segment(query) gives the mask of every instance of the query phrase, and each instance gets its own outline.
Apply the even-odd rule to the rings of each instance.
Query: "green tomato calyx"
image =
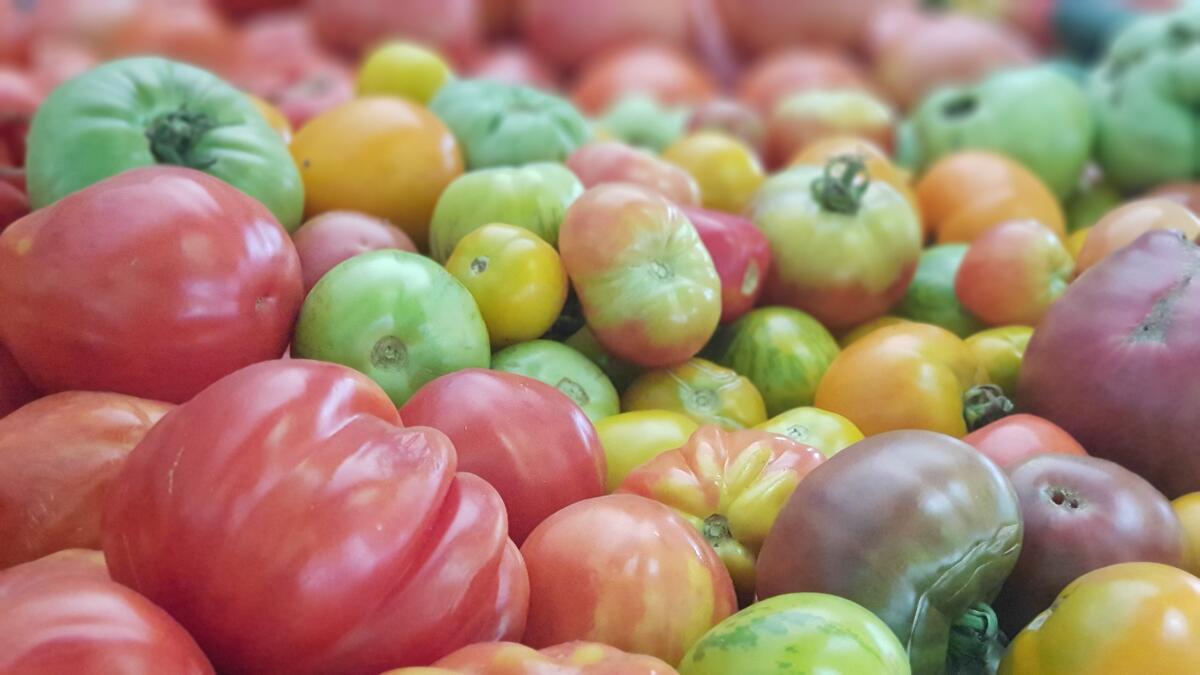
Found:
[[[951,627],[947,652],[948,664],[947,672],[956,673],[984,673],[995,672],[994,666],[1003,653],[1007,640],[1000,631],[997,616],[987,603],[976,603],[956,620]]]
[[[813,197],[824,210],[852,216],[858,212],[864,195],[870,184],[864,157],[856,154],[845,154],[833,158],[825,165],[822,175],[814,180],[811,185]]]
[[[374,367],[384,370],[402,370],[408,362],[407,346],[400,338],[389,335],[378,340],[373,347],[370,356],[370,362]]]
[[[1014,405],[999,386],[991,384],[972,387],[963,395],[963,417],[969,432],[974,431],[1013,413]]]
[[[212,117],[206,114],[182,108],[160,114],[153,118],[147,126],[145,135],[150,145],[150,150],[158,163],[180,166],[201,170],[205,170],[213,166],[217,160],[207,153],[198,151],[198,146],[205,134],[220,126]]]
[[[732,534],[727,517],[721,514],[712,514],[705,518],[703,524],[702,533],[706,541],[715,548],[718,544],[728,541],[732,539]]]

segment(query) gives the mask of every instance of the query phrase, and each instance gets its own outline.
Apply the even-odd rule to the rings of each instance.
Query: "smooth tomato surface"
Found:
[[[1035,221],[1008,221],[989,229],[974,240],[963,258],[955,279],[955,291],[962,305],[973,315],[994,326],[1014,324],[1035,326],[1051,305],[1065,291],[1075,267],[1075,261],[1059,237],[1050,229]]]
[[[1064,430],[1046,419],[1028,414],[1017,414],[1005,417],[968,434],[963,439],[1002,468],[1014,466],[1034,456],[1049,453],[1083,456],[1089,453]]]
[[[671,666],[654,657],[627,653],[610,646],[593,642],[570,642],[537,650],[516,643],[494,642],[468,646],[438,661],[437,667],[465,675],[678,675]]]
[[[1130,244],[1144,233],[1154,230],[1176,230],[1194,242],[1200,235],[1200,219],[1187,207],[1169,199],[1153,198],[1133,201],[1109,212],[1089,229],[1077,259],[1076,275],[1080,274],[1118,250]]]
[[[766,409],[761,395],[750,380],[734,371],[701,358],[694,358],[674,367],[649,371],[631,383],[622,396],[622,409],[626,411],[647,410],[673,410],[687,415],[700,424],[713,424],[728,429],[743,429],[766,421]]]
[[[416,252],[416,246],[405,232],[382,219],[353,211],[330,211],[319,215],[306,222],[292,235],[300,260],[306,292],[310,291],[325,274],[338,264],[358,254],[381,249],[395,249]]]
[[[864,438],[863,434],[851,421],[839,414],[809,406],[802,406],[783,412],[753,428],[785,436],[799,443],[813,447],[827,458]]]
[[[607,492],[615,491],[628,474],[641,465],[662,453],[682,446],[699,426],[697,422],[683,413],[666,410],[643,410],[623,413],[606,418],[595,423],[607,460]]]
[[[636,184],[655,191],[680,206],[698,206],[700,202],[700,189],[696,181],[688,172],[645,151],[616,141],[605,141],[585,145],[573,152],[564,163],[577,176],[585,187],[591,187],[604,183],[622,182]]]
[[[6,416],[15,410],[38,397],[38,393],[7,349],[0,343],[0,418]]]
[[[1033,333],[1033,328],[1026,326],[1002,326],[981,331],[966,338],[965,343],[980,364],[987,372],[988,379],[1010,396],[1014,395],[1017,389],[1019,374],[1026,349]]]
[[[571,97],[575,104],[588,114],[601,114],[624,96],[635,93],[647,94],[662,103],[673,105],[695,105],[716,96],[716,88],[708,73],[700,68],[687,54],[664,45],[640,44],[626,47],[600,56],[588,62],[580,72],[572,91]]]
[[[769,243],[761,231],[748,220],[740,216],[705,209],[685,208],[684,212],[695,228],[711,257],[721,282],[722,324],[735,321],[753,308],[762,293],[771,264],[771,255]]]
[[[734,214],[741,214],[749,204],[754,194],[765,179],[765,172],[755,151],[743,142],[727,134],[714,131],[699,131],[682,138],[663,151],[663,158],[687,171],[697,181],[703,208]]]

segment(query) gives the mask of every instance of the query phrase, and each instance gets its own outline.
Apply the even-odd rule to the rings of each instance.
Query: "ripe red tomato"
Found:
[[[316,33],[326,46],[343,53],[355,55],[386,38],[404,38],[426,44],[459,63],[469,62],[479,48],[483,30],[483,15],[478,0],[353,0],[308,0],[308,14]]]
[[[572,99],[584,112],[595,115],[601,114],[625,95],[635,93],[646,94],[665,105],[694,105],[712,99],[716,94],[716,87],[705,71],[683,52],[659,44],[638,44],[604,54],[588,62],[581,71],[572,92]]]
[[[101,514],[111,485],[129,452],[173,405],[118,394],[94,392],[62,392],[35,401],[0,420],[0,569],[26,562],[66,548],[99,548],[101,541]]]
[[[0,233],[9,225],[30,212],[30,208],[28,198],[24,192],[8,182],[0,179]]]
[[[695,179],[683,169],[656,156],[647,151],[615,141],[606,141],[585,144],[570,155],[565,163],[586,188],[605,183],[632,183],[655,191],[680,206],[698,206],[700,202],[700,189]]]
[[[411,239],[404,231],[382,219],[362,213],[351,211],[329,211],[312,218],[301,226],[292,236],[301,264],[305,292],[309,291],[328,271],[338,264],[358,254],[374,250],[397,249],[417,253],[417,248]]]
[[[576,403],[556,388],[533,379],[511,373],[470,368],[443,376],[422,387],[399,411],[406,424],[433,427],[448,435],[457,451],[459,469],[482,477],[497,489],[507,506],[510,537],[520,544],[542,520],[574,502],[604,494],[606,471],[605,455],[593,425]]]
[[[476,59],[469,70],[469,75],[474,78],[492,80],[517,85],[531,86],[552,91],[556,88],[556,75],[552,68],[535,54],[523,46],[506,44],[493,47]]]
[[[965,436],[963,440],[1004,469],[1008,468],[1036,455],[1052,453],[1083,456],[1089,453],[1067,432],[1049,420],[1029,414],[1015,414],[1000,419],[980,428]]]
[[[690,0],[606,0],[600,3],[593,0],[520,0],[520,29],[527,43],[537,52],[559,66],[574,67],[591,57],[623,44],[650,42],[684,48],[688,36]]]
[[[712,258],[721,283],[722,306],[721,323],[729,323],[739,318],[754,307],[761,293],[771,265],[771,255],[769,243],[763,233],[748,220],[740,216],[695,207],[682,209],[697,231],[702,241]]]
[[[0,67],[0,167],[23,167],[25,157],[25,138],[28,132],[30,121],[41,100],[42,96],[30,78],[13,68]]]
[[[34,400],[38,397],[38,393],[7,349],[0,343],[0,418],[4,417],[29,402]]]
[[[286,232],[263,205],[221,180],[195,170],[170,166],[153,166],[129,171],[87,187],[15,223],[0,234],[0,306],[2,339],[34,384],[44,391],[83,390],[111,391],[179,403],[223,376],[253,362],[280,357],[286,346],[303,294],[298,256]]]
[[[104,546],[112,576],[157,602],[189,630],[222,672],[373,675],[391,667],[426,664],[472,642],[513,639],[522,634],[527,606],[528,582],[520,555],[508,537],[503,503],[493,488],[476,476],[457,472],[454,447],[442,433],[428,428],[403,428],[389,397],[367,377],[339,365],[294,359],[255,364],[221,380],[163,419],[131,453],[110,496],[104,524]]]
[[[0,572],[0,672],[12,674],[63,675],[118,673],[125,675],[213,675],[213,668],[190,636],[167,613],[127,587],[111,581],[105,569],[103,556],[94,551],[68,550]]]

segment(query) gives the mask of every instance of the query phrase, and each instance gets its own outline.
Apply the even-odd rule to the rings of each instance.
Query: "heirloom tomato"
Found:
[[[1179,203],[1195,213],[1200,212],[1200,181],[1176,182],[1160,185],[1145,196],[1153,198],[1164,198]],[[1119,196],[1112,204],[1113,209],[1120,204]]]
[[[765,140],[765,124],[761,115],[747,104],[730,98],[717,98],[697,106],[691,112],[687,121],[686,130],[694,134],[701,132],[716,132],[738,140],[753,152],[756,157],[761,154]]]
[[[965,341],[967,347],[986,371],[988,380],[999,387],[1011,398],[1016,395],[1019,373],[1026,349],[1033,333],[1033,328],[1026,326],[1003,326],[983,330],[968,337]]]
[[[1066,432],[1050,421],[1033,415],[1022,413],[1004,417],[969,433],[963,440],[1005,470],[1030,458],[1043,454],[1087,455],[1085,449]]]
[[[401,41],[391,41],[378,46],[365,57],[358,71],[356,89],[358,96],[396,96],[424,105],[431,99],[443,85],[455,77],[451,67],[435,52],[416,43]]]
[[[859,325],[842,334],[838,341],[839,345],[842,349],[848,348],[852,344],[878,330],[899,324],[913,323],[917,323],[904,318],[890,315],[885,315]]]
[[[592,57],[624,44],[644,42],[683,47],[687,44],[691,6],[687,0],[658,0],[652,3],[641,0],[608,0],[602,4],[590,0],[522,0],[519,21],[520,34],[535,51],[559,66],[575,67]]]
[[[684,208],[684,212],[695,228],[711,257],[721,282],[721,323],[728,323],[736,320],[752,309],[762,292],[771,263],[771,256],[769,244],[762,232],[748,220],[740,216],[697,208]]]
[[[963,306],[955,292],[955,279],[968,252],[967,244],[958,243],[938,245],[925,249],[921,254],[914,277],[900,301],[892,310],[896,316],[918,322],[927,323],[942,327],[964,338],[982,328],[980,322]]]
[[[464,169],[458,143],[444,124],[425,108],[399,98],[369,97],[345,103],[322,113],[299,129],[290,147],[306,189],[305,214],[308,218],[331,210],[354,210],[385,219],[403,230],[421,247],[427,246],[430,219],[440,194]]]
[[[864,438],[862,432],[849,420],[839,414],[813,407],[799,407],[781,413],[753,428],[785,436],[799,443],[813,447],[827,458]]]
[[[681,413],[664,410],[648,410],[622,413],[603,419],[595,424],[607,461],[607,492],[615,491],[630,472],[662,453],[682,446],[699,426],[693,419]]]
[[[602,345],[619,357],[647,367],[670,366],[694,356],[709,341],[720,317],[720,281],[712,260],[695,228],[679,208],[656,192],[632,184],[616,183],[591,187],[567,210],[558,239],[563,262],[578,294],[587,323]]]
[[[39,394],[15,360],[7,348],[0,344],[0,418],[4,417],[37,398]]]
[[[766,421],[766,411],[762,396],[750,381],[736,372],[701,358],[693,358],[683,363],[669,368],[648,371],[630,384],[622,396],[622,409],[626,411],[649,410],[671,410],[685,414],[700,424],[712,424],[730,430],[750,427]]]
[[[312,29],[327,47],[347,55],[356,55],[388,38],[405,38],[435,48],[459,61],[468,60],[478,51],[483,32],[482,15],[478,0],[357,0],[347,3],[342,0],[309,0],[305,4]]]
[[[256,96],[247,95],[251,102],[270,127],[278,133],[283,140],[285,144],[290,143],[294,130],[288,118],[274,105]]]
[[[1188,208],[1173,201],[1161,198],[1136,200],[1110,211],[1089,229],[1077,259],[1076,272],[1077,276],[1118,250],[1132,243],[1144,233],[1156,230],[1170,230],[1180,232],[1189,240],[1196,241],[1200,236],[1200,219]]]
[[[772,53],[756,61],[739,81],[737,92],[738,98],[764,116],[770,115],[778,103],[789,95],[808,90],[862,88],[868,87],[868,78],[855,62],[844,56],[823,50],[791,48]]]
[[[16,221],[30,212],[29,200],[23,190],[7,181],[4,176],[0,174],[0,232]],[[6,171],[1,166],[0,172]],[[23,182],[23,171],[20,175]]]
[[[588,143],[582,146],[567,158],[565,164],[579,179],[585,187],[591,187],[604,183],[624,182],[638,185],[657,192],[679,206],[698,206],[700,202],[700,189],[696,181],[687,171],[656,156],[647,151],[614,141]]]
[[[877,145],[867,140],[848,136],[822,139],[806,147],[791,160],[790,165],[823,165],[835,157],[850,154],[856,155],[862,158],[866,165],[867,173],[871,180],[884,182],[898,191],[919,215],[920,209],[909,172],[894,163],[887,153]]]
[[[435,666],[460,675],[678,675],[673,668],[656,657],[628,653],[607,645],[593,642],[570,642],[537,650],[516,643],[494,642],[467,646],[439,660]],[[393,675],[420,675],[409,671],[396,671]]]
[[[716,96],[716,87],[707,72],[700,68],[687,53],[662,44],[642,43],[628,45],[602,54],[588,61],[578,73],[571,95],[573,102],[586,113],[593,115],[601,114],[628,94],[645,94],[664,105],[696,105]]]
[[[972,241],[958,269],[954,285],[955,293],[967,311],[989,325],[998,326],[1013,324],[1035,326],[1048,309],[1067,288],[1076,263],[1058,235],[1036,221],[1020,220],[1003,223],[984,232]]]
[[[890,105],[873,94],[858,88],[822,89],[797,92],[781,98],[767,118],[766,161],[770,167],[783,167],[798,153],[815,143],[828,138],[852,136],[861,138],[889,151],[893,148],[897,115]]]
[[[31,78],[17,69],[0,66],[0,168],[24,166],[25,162],[27,136],[30,122],[43,98]]]
[[[416,246],[405,232],[382,219],[365,214],[351,211],[329,211],[312,218],[301,226],[292,236],[300,260],[306,293],[311,290],[326,273],[338,264],[356,255],[374,250],[393,249],[416,252]]]
[[[662,453],[634,470],[623,480],[617,492],[641,495],[669,505],[698,529],[725,565],[744,605],[753,601],[755,590],[755,561],[764,539],[783,505],[801,480],[825,459],[816,449],[770,432],[751,430],[727,432],[716,426],[706,425],[699,428],[682,447]]]
[[[620,405],[618,393],[610,380],[598,366],[577,350],[563,343],[541,339],[512,345],[493,354],[491,362],[491,369],[533,378],[556,388],[577,404],[593,423],[619,413]]]
[[[614,140],[657,153],[661,152],[684,134],[689,112],[686,107],[663,104],[645,93],[633,93],[625,96],[609,107],[599,119],[593,123],[592,140],[598,142]]]
[[[664,504],[632,494],[614,494],[574,503],[546,519],[526,540],[521,550],[528,568],[530,587],[529,619],[523,641],[536,649],[571,640],[587,640],[605,643],[623,650],[655,656],[669,663],[677,663],[698,638],[737,609],[733,585],[721,560],[694,527]]]
[[[1185,548],[1183,569],[1193,574],[1200,572],[1200,492],[1194,492],[1175,499],[1172,503],[1172,507],[1183,528]]]
[[[128,453],[173,405],[118,394],[93,392],[64,392],[41,398],[0,420],[0,569],[28,561],[68,548],[99,548],[101,543],[101,518],[106,497]]]
[[[565,340],[564,344],[578,351],[599,367],[610,380],[616,389],[620,391],[627,387],[644,369],[617,357],[603,347],[589,328],[584,324]],[[576,298],[576,307],[578,303]]]
[[[557,89],[557,74],[550,65],[529,49],[519,44],[502,43],[488,49],[471,64],[467,73],[472,78],[497,81],[515,85],[521,85],[550,90]],[[508,2],[511,0],[495,0],[499,2]]]
[[[604,494],[606,461],[601,443],[591,422],[568,396],[551,386],[523,375],[479,369],[466,369],[445,375],[423,386],[399,411],[406,424],[432,427],[446,434],[457,450],[458,468],[486,479],[498,491],[506,506],[511,538],[519,544],[542,520],[571,503]]]
[[[279,357],[287,346],[303,293],[299,258],[286,232],[262,204],[225,182],[204,173],[183,167],[153,166],[130,170],[76,192],[8,227],[0,237],[0,304],[2,340],[35,385],[43,391],[82,390],[110,391],[180,403],[223,376],[249,364]]]
[[[662,156],[667,161],[682,168],[692,176],[698,185],[701,202],[704,208],[734,214],[741,214],[750,203],[754,195],[765,179],[765,172],[755,152],[743,142],[723,133],[712,131],[700,131],[684,137],[665,149]]]
[[[1200,654],[1200,579],[1173,567],[1155,563],[1136,562],[1113,565],[1086,574],[1063,589],[1054,603],[1014,639],[1000,667],[1000,675],[1125,675],[1138,672],[1151,672],[1163,675],[1183,675],[1194,672]]]
[[[134,675],[214,675],[213,667],[189,634],[164,611],[139,594],[109,578],[103,555],[95,551],[67,550],[0,572],[0,673],[35,675],[109,674]]]
[[[339,673],[373,675],[390,667],[427,664],[471,642],[516,638],[523,629],[528,589],[520,555],[508,537],[504,506],[497,492],[478,476],[457,472],[455,447],[441,432],[428,428],[404,428],[389,397],[366,377],[337,365],[301,360],[279,360],[251,366],[223,379],[165,417],[131,453],[111,492],[105,513],[104,548],[113,578],[155,601],[190,631],[221,672]]]

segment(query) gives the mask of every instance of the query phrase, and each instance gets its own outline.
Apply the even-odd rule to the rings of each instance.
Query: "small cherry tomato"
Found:
[[[594,424],[607,460],[607,471],[606,489],[610,492],[616,489],[631,471],[662,453],[682,446],[699,426],[695,421],[682,413],[665,410],[644,410],[624,413],[599,420]]]
[[[704,208],[731,213],[742,213],[749,204],[755,193],[765,179],[764,169],[754,151],[741,141],[722,133],[713,131],[703,131],[688,135],[668,147],[663,153],[663,159],[684,169],[695,179],[700,188],[701,202]]]
[[[365,57],[357,76],[356,88],[359,96],[393,96],[406,99],[423,105],[429,102],[441,87],[455,76],[452,69],[438,53],[421,45],[405,41],[391,41],[376,48]]]
[[[626,411],[649,410],[670,410],[683,413],[699,424],[713,424],[730,430],[750,427],[766,421],[766,411],[762,396],[750,381],[736,372],[701,358],[694,358],[682,364],[666,369],[657,369],[645,373],[631,384],[622,397],[622,408]]]
[[[863,433],[848,419],[836,413],[809,406],[804,406],[787,411],[753,427],[757,429],[786,436],[797,442],[813,447],[827,458],[864,438]]]

